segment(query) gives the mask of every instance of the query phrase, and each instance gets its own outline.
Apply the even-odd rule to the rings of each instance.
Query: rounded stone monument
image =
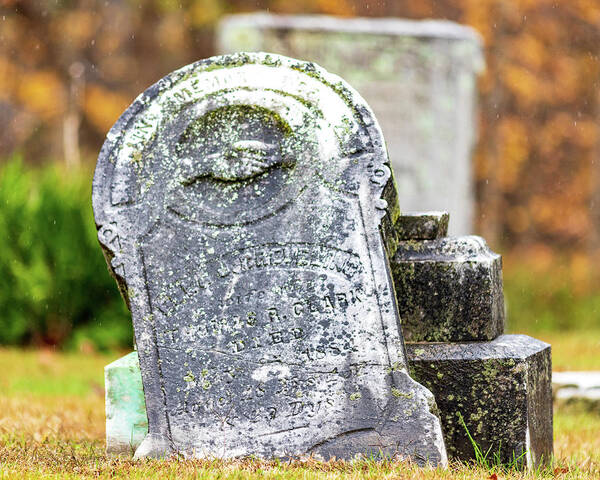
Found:
[[[131,309],[150,429],[135,456],[164,456],[176,451],[187,456],[228,458],[252,455],[265,458],[313,455],[322,458],[352,458],[360,455],[411,458],[421,463],[445,464],[446,454],[432,394],[409,376],[388,258],[395,242],[386,245],[383,234],[398,214],[394,186],[381,131],[368,105],[344,81],[312,64],[265,53],[218,56],[174,71],[139,96],[110,131],[99,158],[94,179],[93,202],[99,238],[110,267]]]

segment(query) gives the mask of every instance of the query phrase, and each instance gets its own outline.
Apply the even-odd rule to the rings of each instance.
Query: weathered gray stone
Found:
[[[476,76],[483,66],[481,39],[475,30],[448,21],[415,21],[387,18],[338,18],[327,16],[290,16],[260,13],[225,17],[220,24],[217,34],[217,47],[222,54],[240,51],[268,51],[316,62],[331,72],[341,75],[355,87],[372,107],[382,127],[399,189],[400,202],[404,210],[439,209],[441,205],[451,213],[453,220],[450,230],[453,235],[471,234],[474,214],[474,192],[471,154],[477,131],[476,106]]]
[[[551,356],[550,345],[524,335],[504,335],[490,342],[428,344],[424,343],[406,343],[413,376],[433,391],[441,413],[444,435],[449,457],[463,460],[475,459],[473,446],[467,435],[466,428],[484,454],[489,451],[489,460],[498,452],[501,462],[511,463],[514,458],[520,458],[519,462],[531,468],[551,459],[553,450],[552,415]],[[461,414],[466,426],[461,425]]]
[[[405,341],[417,342],[424,341],[432,342],[492,340],[504,332],[504,305],[501,257],[491,251],[481,237],[467,236],[463,237],[447,237],[435,240],[408,240],[399,242],[396,253],[392,260],[391,265],[398,301]]]
[[[446,236],[448,231],[449,215],[447,212],[402,212],[401,216],[394,225],[394,231],[399,241],[406,240],[435,240]]]
[[[414,376],[434,390],[442,415],[446,446],[451,457],[465,461],[474,459],[474,450],[458,414],[462,415],[467,429],[485,453],[491,447],[490,460],[499,449],[505,462],[512,462],[512,451],[517,457],[525,451],[530,450],[523,458],[525,466],[532,466],[543,458],[549,459],[552,453],[552,412],[549,376],[550,368],[550,347],[544,343],[521,335],[505,335],[491,342],[452,344],[431,344],[407,343],[407,349]],[[106,383],[107,396],[112,398],[112,415],[123,419],[121,426],[107,421],[107,443],[112,444],[120,443],[121,431],[134,431],[136,418],[120,412],[129,412],[131,403],[144,405],[139,367],[120,371],[122,385],[132,385],[124,396],[114,383]],[[107,375],[124,359],[135,366],[137,353],[133,352],[122,359],[106,367]],[[558,374],[557,387],[574,384],[576,380]],[[142,440],[138,435],[133,437],[131,448],[136,448]]]
[[[165,77],[141,95],[112,128],[100,155],[94,179],[93,204],[100,242],[132,313],[150,431],[136,451],[136,457],[166,455],[173,452],[199,457],[284,457],[312,454],[324,458],[349,458],[364,454],[409,457],[421,463],[444,464],[447,460],[432,393],[410,378],[386,252],[393,253],[393,244],[385,245],[381,232],[389,231],[399,211],[380,127],[363,99],[342,80],[310,63],[262,53],[216,57],[187,66]]]

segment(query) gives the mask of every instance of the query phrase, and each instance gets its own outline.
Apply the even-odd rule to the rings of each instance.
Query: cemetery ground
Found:
[[[600,479],[600,411],[581,404],[555,405],[554,430],[555,461],[551,467],[537,472],[520,472],[495,466],[492,451],[486,460],[478,465],[452,464],[448,470],[421,469],[405,463],[366,461],[356,463],[307,461],[302,463],[243,461],[187,461],[175,459],[167,462],[153,461],[134,462],[130,458],[109,456],[104,453],[104,408],[103,367],[123,353],[102,354],[90,352],[82,353],[62,353],[51,350],[0,349],[0,365],[4,366],[0,380],[0,478],[95,478],[99,477],[150,478],[257,478],[265,476],[284,479],[309,478],[372,478],[398,479],[411,478],[440,479],[512,479],[533,478]],[[582,332],[537,334],[541,339],[552,343],[554,370],[600,370],[599,340],[600,332]]]

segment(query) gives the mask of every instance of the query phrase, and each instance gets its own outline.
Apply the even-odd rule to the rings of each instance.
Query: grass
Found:
[[[186,478],[221,478],[334,479],[340,478],[357,479],[369,478],[384,479],[493,479],[508,480],[542,478],[581,479],[600,479],[600,414],[578,406],[560,406],[555,413],[555,461],[552,467],[538,472],[503,471],[487,461],[478,465],[452,464],[449,469],[421,469],[408,463],[363,461],[353,463],[308,461],[288,463],[248,460],[231,462],[219,461],[188,461],[182,460],[133,462],[130,458],[105,456],[104,451],[104,423],[103,366],[121,355],[80,354],[76,353],[63,354],[50,351],[28,351],[0,348],[0,478],[137,478],[141,479]]]
[[[556,332],[546,331],[532,332],[529,334],[552,345],[552,354],[553,370],[558,371],[600,370],[600,327],[599,329],[586,331],[576,331]]]
[[[542,249],[542,252],[514,253],[504,256],[503,269],[505,302],[507,310],[507,328],[510,333],[523,333],[552,344],[553,369],[558,371],[575,370],[600,370],[600,277],[590,261],[583,261],[579,255],[572,258],[549,254]]]

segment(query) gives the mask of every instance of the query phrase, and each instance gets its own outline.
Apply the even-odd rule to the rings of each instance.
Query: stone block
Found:
[[[400,205],[407,210],[438,209],[443,204],[452,215],[451,233],[455,235],[471,234],[474,209],[474,191],[471,154],[477,135],[476,80],[484,65],[480,35],[473,29],[447,21],[415,21],[393,18],[339,18],[322,15],[276,15],[256,13],[226,16],[220,23],[217,33],[217,49],[222,53],[245,51],[267,51],[315,62],[350,82],[369,103],[381,125],[399,189]]]
[[[553,451],[552,411],[551,358],[550,345],[524,335],[504,335],[492,341],[486,342],[443,344],[407,343],[407,349],[414,378],[433,392],[441,414],[445,442],[449,457],[466,461],[474,458],[473,446],[467,434],[467,430],[484,453],[490,450],[489,459],[499,452],[502,462],[509,463],[516,457],[523,466],[534,467],[550,459]],[[466,427],[460,423],[460,415],[464,420]]]
[[[113,362],[105,367],[105,389],[106,427],[106,447],[107,453],[128,453],[132,454],[147,434],[148,424],[137,352],[135,351]]]
[[[403,212],[394,226],[394,231],[399,241],[414,240],[433,240],[445,237],[447,235],[449,220],[449,214],[446,212],[439,212],[433,211],[431,212]]]
[[[501,257],[490,250],[482,238],[475,236],[465,236],[419,241],[412,240],[400,241],[391,265],[405,340],[409,342],[441,342],[491,340],[504,333],[504,300],[502,284],[502,268]]]

